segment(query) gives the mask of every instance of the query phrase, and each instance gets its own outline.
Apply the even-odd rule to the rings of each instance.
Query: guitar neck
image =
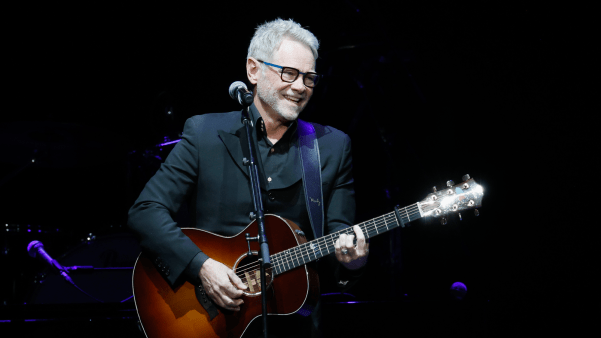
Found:
[[[306,264],[335,252],[334,244],[341,234],[354,234],[353,227],[344,229],[289,249],[271,256],[273,273],[277,275]],[[422,217],[421,207],[419,203],[414,204],[403,208],[395,208],[395,211],[386,214],[358,224],[366,239],[379,235]]]

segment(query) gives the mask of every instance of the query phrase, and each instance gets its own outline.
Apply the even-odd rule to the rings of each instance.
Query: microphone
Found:
[[[457,300],[463,300],[466,295],[467,291],[467,288],[465,284],[461,282],[457,282],[453,283],[450,289],[450,294],[452,299]]]
[[[240,104],[245,107],[247,107],[251,105],[253,101],[253,92],[249,91],[247,87],[244,83],[240,81],[236,81],[231,84],[229,88],[229,95]]]
[[[74,284],[72,280],[67,273],[67,269],[66,269],[59,263],[48,254],[44,249],[44,244],[36,240],[29,243],[27,249],[29,255],[34,258],[38,257],[44,261],[52,267],[54,271],[61,275],[68,283]]]

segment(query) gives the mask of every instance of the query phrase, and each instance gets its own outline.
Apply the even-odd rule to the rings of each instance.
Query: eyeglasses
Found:
[[[281,70],[281,79],[285,82],[292,83],[298,79],[300,73],[303,75],[303,81],[304,85],[310,88],[315,87],[318,83],[321,77],[321,75],[313,72],[309,72],[305,73],[301,72],[297,69],[290,67],[285,67],[270,63],[262,61],[263,60],[256,60],[266,65],[282,69]]]

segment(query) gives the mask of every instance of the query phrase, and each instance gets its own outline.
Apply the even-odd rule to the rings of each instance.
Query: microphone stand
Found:
[[[261,290],[264,337],[268,338],[267,313],[266,270],[271,267],[269,251],[265,230],[263,206],[259,181],[259,174],[254,155],[253,143],[251,137],[251,131],[250,127],[251,123],[249,109],[250,103],[243,103],[244,108],[242,112],[243,123],[246,129],[250,160],[244,159],[243,162],[248,167],[256,218],[258,226],[258,236],[254,238],[250,238],[247,233],[247,240],[258,240],[260,247],[259,257],[260,267],[260,276]]]

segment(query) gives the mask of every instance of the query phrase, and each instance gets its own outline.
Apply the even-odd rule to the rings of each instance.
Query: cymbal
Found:
[[[0,162],[22,165],[32,164],[39,167],[66,168],[98,165],[114,159],[123,151],[123,142],[118,138],[99,128],[84,126],[72,123],[64,123],[37,121],[10,122],[0,126]]]

